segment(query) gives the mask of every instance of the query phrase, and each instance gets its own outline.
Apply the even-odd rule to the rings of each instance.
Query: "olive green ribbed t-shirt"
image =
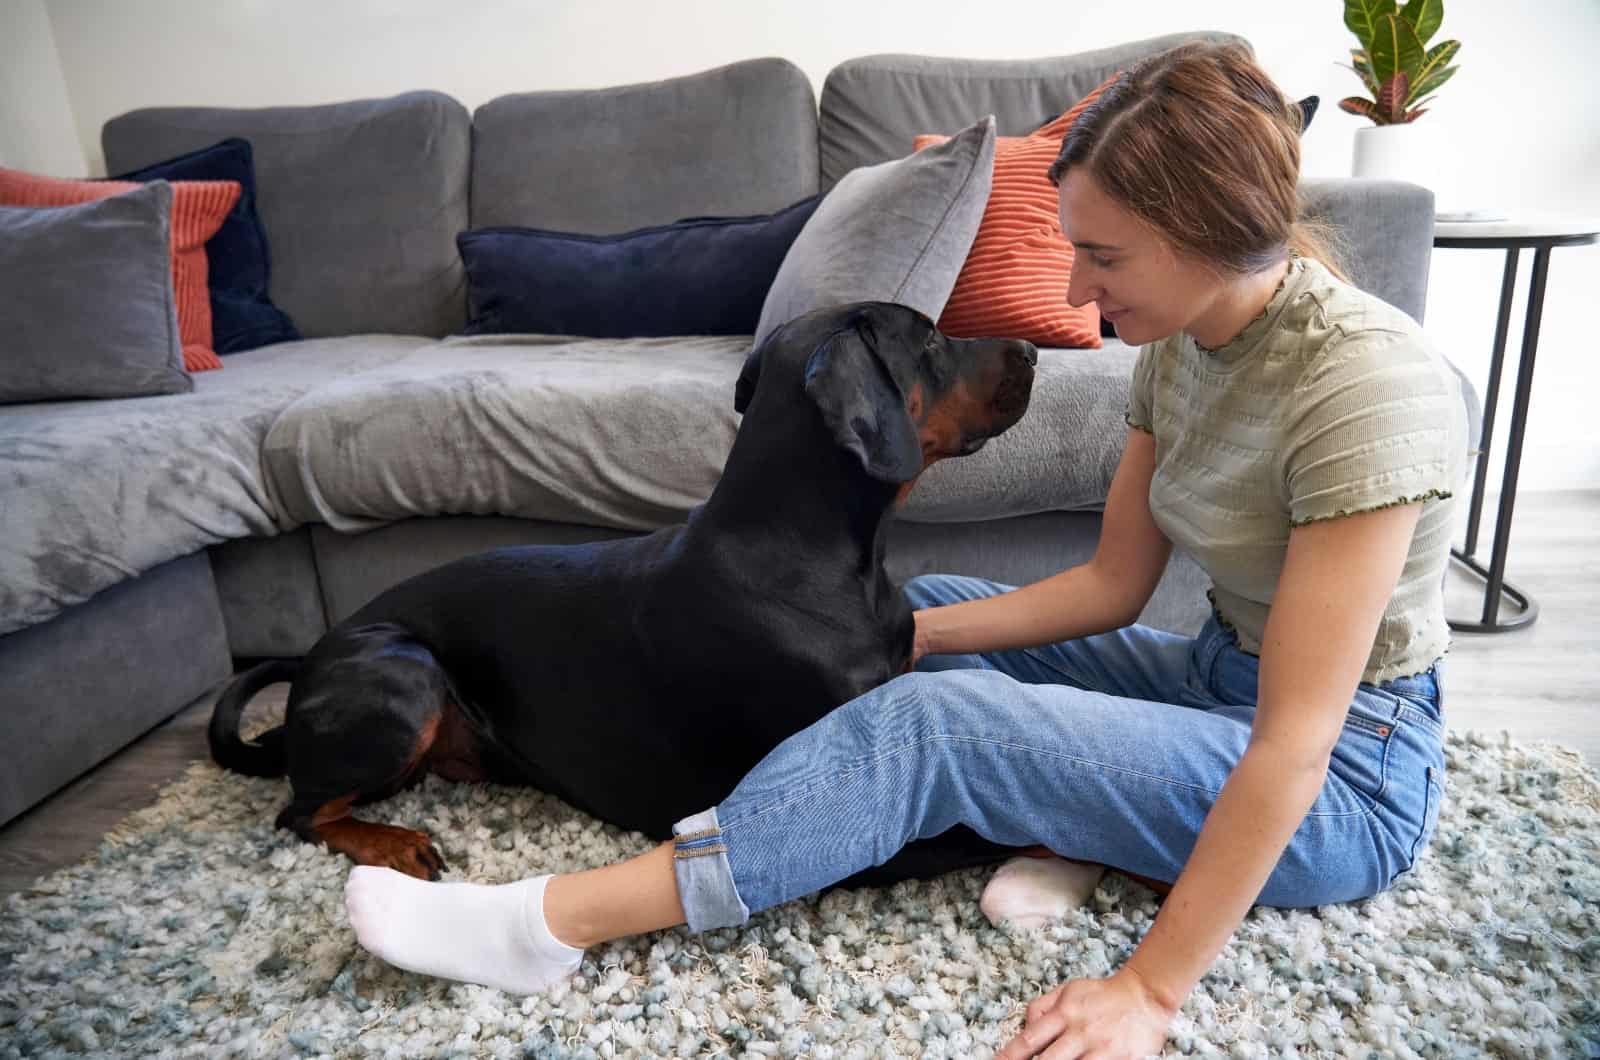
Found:
[[[1244,650],[1259,654],[1268,612],[1284,562],[1292,526],[1416,500],[1424,503],[1403,572],[1381,619],[1362,681],[1374,683],[1427,671],[1449,644],[1442,589],[1458,488],[1467,469],[1466,412],[1457,378],[1414,322],[1400,310],[1338,279],[1318,262],[1296,257],[1266,310],[1223,348],[1207,351],[1184,332],[1142,347],[1134,371],[1126,421],[1156,438],[1156,464],[1148,498],[1155,522],[1176,547],[1189,553],[1212,579],[1211,599],[1221,620],[1234,629]]]

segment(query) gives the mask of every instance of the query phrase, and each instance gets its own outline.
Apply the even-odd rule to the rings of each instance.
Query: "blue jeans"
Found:
[[[923,658],[915,669],[851,701],[776,747],[721,804],[675,824],[675,872],[688,923],[696,931],[742,923],[752,913],[816,891],[889,859],[906,844],[963,823],[993,842],[1020,847],[1041,844],[1060,855],[1170,882],[1178,878],[1218,792],[1246,749],[1254,716],[1259,663],[1214,616],[1196,638],[1136,626],[1039,648]],[[1437,666],[1425,673],[1357,688],[1321,792],[1293,836],[1256,901],[1274,907],[1308,907],[1363,898],[1386,889],[1413,866],[1435,829],[1444,787],[1443,725]],[[931,574],[912,580],[904,591],[918,609],[998,594],[1011,588],[979,579]]]

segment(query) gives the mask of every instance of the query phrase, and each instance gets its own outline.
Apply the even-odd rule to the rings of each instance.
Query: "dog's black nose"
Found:
[[[1038,351],[1034,344],[1025,340],[1014,340],[1016,347],[1030,366],[1037,366]]]

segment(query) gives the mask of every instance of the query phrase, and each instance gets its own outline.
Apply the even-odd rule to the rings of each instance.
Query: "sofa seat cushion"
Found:
[[[226,371],[196,374],[192,393],[123,399],[34,403],[0,406],[0,634],[37,624],[125,579],[226,539],[277,533],[278,523],[261,475],[260,446],[278,412],[319,383],[388,362],[431,340],[407,336],[370,335],[272,345],[231,356]]]
[[[563,336],[493,335],[453,338],[417,350],[396,363],[322,386],[286,408],[267,436],[261,458],[276,506],[291,519],[354,533],[407,517],[451,514],[502,515],[643,530],[671,524],[710,494],[740,420],[733,408],[733,386],[750,345],[749,335],[594,339]]]
[[[646,531],[678,522],[711,494],[740,423],[733,409],[734,385],[750,342],[748,337],[597,339],[542,336],[457,337],[416,351],[390,365],[324,385],[287,407],[270,431],[261,455],[274,507],[288,519],[356,533],[411,516],[498,515]],[[900,515],[924,522],[982,520],[1049,510],[1094,509],[1103,503],[1125,434],[1123,415],[1135,351],[1113,340],[1100,350],[1042,350],[1032,406],[1022,423],[972,457],[942,462],[925,474]]]

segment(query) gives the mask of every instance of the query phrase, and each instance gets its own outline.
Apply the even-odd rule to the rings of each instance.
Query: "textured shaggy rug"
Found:
[[[523,999],[401,973],[360,952],[343,917],[341,891],[349,863],[271,828],[286,785],[228,775],[199,763],[85,861],[6,901],[0,923],[0,1056],[520,1056],[986,1057],[1018,1028],[1023,1004],[1066,977],[1107,974],[1129,954],[1158,911],[1154,894],[1112,872],[1088,908],[1037,932],[992,929],[976,907],[986,871],[961,872],[936,882],[807,899],[702,937],[676,930],[591,950],[579,976],[545,996]],[[1600,778],[1571,751],[1467,733],[1449,739],[1449,790],[1437,836],[1422,864],[1394,890],[1364,903],[1288,913],[1256,908],[1184,1007],[1167,1055],[1250,1057],[1595,1057],[1600,1047]],[[382,819],[432,830],[459,877],[489,881],[597,865],[650,846],[535,792],[430,782],[382,806]]]

